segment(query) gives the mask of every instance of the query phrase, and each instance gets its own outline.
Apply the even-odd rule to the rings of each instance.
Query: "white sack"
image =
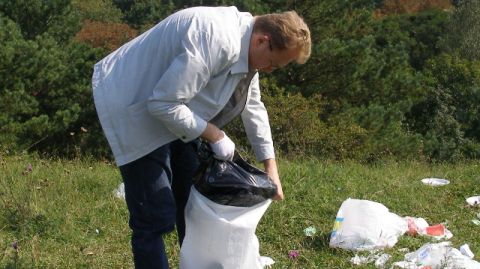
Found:
[[[398,240],[398,237],[405,233],[408,229],[407,221],[403,218],[391,212],[383,205],[379,203],[367,200],[359,200],[349,198],[343,202],[338,212],[330,240],[330,247],[354,250],[370,250],[394,246]]]
[[[251,207],[238,207],[222,205],[213,202],[202,195],[193,187],[192,187],[185,211],[186,233],[180,252],[180,269],[263,269],[259,252],[259,243],[255,233],[256,228],[258,223],[272,201],[270,199]]]

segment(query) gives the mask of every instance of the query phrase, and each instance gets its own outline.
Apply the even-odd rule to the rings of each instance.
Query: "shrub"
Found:
[[[330,158],[341,159],[354,157],[361,146],[361,142],[364,138],[365,131],[357,125],[340,121],[324,122],[320,117],[327,104],[320,95],[311,96],[307,98],[298,93],[289,93],[277,86],[276,81],[271,77],[261,78],[262,98],[268,110],[273,139],[277,153],[288,157],[301,156],[315,156],[323,158]],[[241,123],[238,119],[226,127],[227,132],[232,135],[240,148],[245,149],[248,145]]]
[[[384,157],[390,157],[398,159],[407,158],[418,157],[422,158],[423,154],[423,147],[420,135],[408,132],[404,125],[405,118],[403,112],[405,109],[401,103],[385,105],[374,104],[364,107],[354,107],[347,109],[337,117],[341,119],[346,119],[350,118],[363,129],[365,133],[359,152],[356,157],[361,160],[370,160],[370,161]]]

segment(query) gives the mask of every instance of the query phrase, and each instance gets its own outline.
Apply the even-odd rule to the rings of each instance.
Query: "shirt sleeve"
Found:
[[[207,122],[192,111],[188,106],[189,101],[200,91],[205,87],[214,71],[222,68],[220,65],[228,64],[228,56],[225,49],[217,48],[209,34],[204,32],[192,31],[186,34],[182,42],[182,50],[161,77],[154,89],[148,101],[148,109],[151,114],[162,122],[170,132],[174,134],[184,142],[190,141],[200,136],[207,126]]]
[[[244,124],[247,136],[253,148],[257,161],[263,161],[263,160],[275,158],[273,143],[269,121],[268,114],[264,104],[261,100],[258,73],[253,78],[250,85],[250,91],[245,108],[241,115],[242,120]]]

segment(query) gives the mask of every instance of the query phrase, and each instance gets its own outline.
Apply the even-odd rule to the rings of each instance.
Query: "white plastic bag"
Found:
[[[398,240],[398,237],[405,233],[408,229],[407,221],[403,218],[391,212],[383,205],[379,203],[367,200],[361,200],[349,198],[343,202],[337,214],[335,223],[330,240],[330,247],[354,250],[370,250],[394,246]]]
[[[193,187],[192,187],[185,211],[186,233],[180,252],[180,269],[262,269],[263,267],[259,250],[259,243],[255,233],[256,228],[258,223],[270,204],[272,200],[267,200],[251,207],[238,207],[218,204],[213,202],[202,195]]]

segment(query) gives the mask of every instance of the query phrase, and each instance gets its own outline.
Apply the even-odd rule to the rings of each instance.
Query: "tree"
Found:
[[[83,21],[85,20],[102,22],[109,23],[121,23],[122,17],[122,11],[114,5],[111,0],[72,0],[72,4],[78,11],[81,15]]]
[[[156,1],[148,0],[140,0],[136,1],[132,0],[113,0],[113,4],[122,11],[123,15],[123,21],[135,28],[140,30],[149,28],[151,26],[157,23],[164,18],[172,13],[176,8],[172,1],[168,0],[160,0]]]
[[[470,60],[480,60],[480,1],[474,0],[462,0],[457,5],[451,17],[451,23],[449,29],[449,33],[447,37],[446,45],[451,52],[457,52],[463,57]]]
[[[64,28],[72,29],[70,33],[78,31],[78,25],[64,24],[66,17],[74,16],[75,11],[71,7],[70,0],[51,0],[47,1],[39,0],[5,0],[0,2],[0,12],[1,12],[19,25],[23,35],[27,39],[33,39],[38,35],[47,32],[51,26],[60,24]]]
[[[80,131],[94,129],[96,119],[91,97],[90,79],[92,67],[99,56],[98,51],[94,50],[89,46],[74,42],[64,45],[59,44],[53,37],[45,33],[31,40],[24,39],[20,29],[14,22],[0,14],[0,135],[0,144],[11,149],[36,149],[42,152],[65,154],[75,154],[79,152],[78,148],[85,141],[84,137],[91,134]],[[103,147],[90,147],[95,151]]]
[[[385,0],[382,5],[380,9],[376,11],[378,15],[379,14],[386,15],[394,14],[413,13],[418,13],[430,9],[440,9],[438,10],[450,9],[452,5],[450,0],[424,0],[420,1],[416,0]]]

